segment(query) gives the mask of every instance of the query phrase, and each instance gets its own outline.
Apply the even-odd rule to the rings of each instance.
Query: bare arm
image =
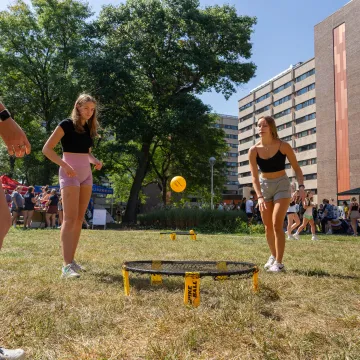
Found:
[[[51,135],[45,144],[42,150],[43,154],[50,160],[61,167],[65,169],[67,175],[71,177],[76,176],[76,174],[74,170],[70,165],[63,161],[60,157],[54,150],[55,147],[59,142],[64,135],[65,134],[63,130],[60,126],[58,126]]]
[[[24,132],[16,122],[10,117],[7,120],[0,122],[0,136],[3,140],[8,150],[9,155],[14,155],[18,157],[22,157],[26,154],[30,154],[31,150],[31,146]],[[5,106],[0,102],[0,112],[4,110]]]
[[[266,205],[263,197],[262,192],[260,185],[258,169],[256,161],[256,158],[257,154],[255,146],[254,146],[249,149],[249,154],[248,152],[249,157],[249,161],[250,169],[252,176],[252,180],[253,186],[258,198],[259,209],[261,210],[266,209]]]
[[[92,150],[90,147],[89,152],[89,159],[90,163],[94,164],[95,165],[95,169],[99,170],[101,169],[103,165],[102,162],[95,157],[94,156],[91,151]]]
[[[305,199],[305,194],[304,187],[300,185],[304,185],[304,179],[302,171],[297,161],[296,156],[293,149],[292,148],[288,143],[284,142],[282,145],[282,149],[294,171],[295,171],[296,176],[299,186],[299,195],[301,199]]]

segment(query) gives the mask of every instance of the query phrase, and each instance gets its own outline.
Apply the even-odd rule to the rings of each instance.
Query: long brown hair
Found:
[[[273,139],[278,139],[279,137],[278,135],[276,126],[274,118],[270,116],[263,116],[258,119],[258,123],[261,119],[265,119],[265,120],[270,128]]]
[[[305,206],[309,206],[311,203],[311,199],[313,199],[313,196],[310,197],[311,191],[307,191],[306,194],[306,198],[305,196],[304,203],[307,205]]]
[[[96,137],[97,135],[97,130],[99,126],[99,124],[97,120],[97,103],[95,99],[91,95],[85,94],[81,94],[77,99],[74,105],[74,107],[71,114],[71,118],[73,122],[75,129],[75,131],[79,133],[83,133],[85,131],[82,125],[81,124],[79,111],[77,107],[82,105],[88,102],[92,102],[95,106],[94,112],[90,119],[89,118],[87,122],[90,130],[90,136],[92,137]]]

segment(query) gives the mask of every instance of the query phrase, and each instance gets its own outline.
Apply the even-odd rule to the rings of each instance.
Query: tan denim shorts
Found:
[[[273,179],[265,179],[260,176],[260,185],[265,202],[269,202],[274,201],[281,199],[287,198],[291,199],[291,192],[290,181],[287,175],[286,175]]]

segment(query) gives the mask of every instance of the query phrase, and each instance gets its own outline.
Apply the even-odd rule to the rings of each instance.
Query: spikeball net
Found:
[[[171,276],[181,276],[185,277],[185,282],[184,303],[187,305],[198,306],[200,303],[200,277],[210,276],[217,280],[225,280],[232,276],[251,275],[252,273],[254,291],[258,291],[258,268],[255,264],[247,262],[221,261],[177,261],[145,260],[143,261],[128,261],[123,264],[123,275],[125,296],[130,294],[129,272],[151,275],[151,285],[157,285],[162,283],[162,275]]]

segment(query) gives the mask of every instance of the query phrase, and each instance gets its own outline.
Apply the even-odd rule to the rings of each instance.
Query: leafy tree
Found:
[[[0,71],[2,75],[0,81],[0,95],[11,110],[16,111],[16,120],[27,132],[33,147],[33,153],[24,161],[26,176],[32,182],[47,183],[56,170],[55,166],[43,158],[40,151],[43,144],[58,122],[69,115],[75,99],[86,83],[85,66],[91,50],[89,39],[89,27],[86,20],[92,15],[87,5],[80,1],[70,0],[32,0],[30,6],[22,0],[18,0],[6,10],[0,13]]]
[[[235,90],[235,86],[250,80],[255,71],[255,64],[246,61],[251,55],[251,47],[250,38],[255,18],[237,15],[235,8],[227,5],[209,7],[201,9],[197,0],[129,0],[124,4],[117,7],[109,6],[104,8],[96,25],[99,41],[98,54],[92,65],[94,78],[104,108],[105,124],[111,127],[118,141],[123,144],[132,141],[139,145],[134,181],[131,189],[124,222],[136,222],[136,206],[142,185],[150,166],[152,155],[158,144],[164,144],[171,133],[170,129],[174,128],[174,112],[180,112],[187,94],[199,94],[213,88],[228,98]]]
[[[221,160],[228,147],[224,139],[224,134],[223,130],[213,127],[217,116],[209,113],[209,108],[203,104],[200,100],[192,96],[188,95],[184,99],[184,103],[179,114],[174,114],[173,123],[173,128],[169,130],[169,137],[157,144],[156,150],[151,157],[150,177],[157,178],[159,186],[162,192],[162,199],[164,204],[166,204],[166,194],[169,189],[169,182],[173,176],[178,175],[185,177],[187,184],[187,193],[199,195],[200,191],[202,194],[210,192],[209,170],[210,172],[209,158],[214,155],[218,160],[215,165],[214,170],[214,188],[221,191],[225,180],[225,163]]]

